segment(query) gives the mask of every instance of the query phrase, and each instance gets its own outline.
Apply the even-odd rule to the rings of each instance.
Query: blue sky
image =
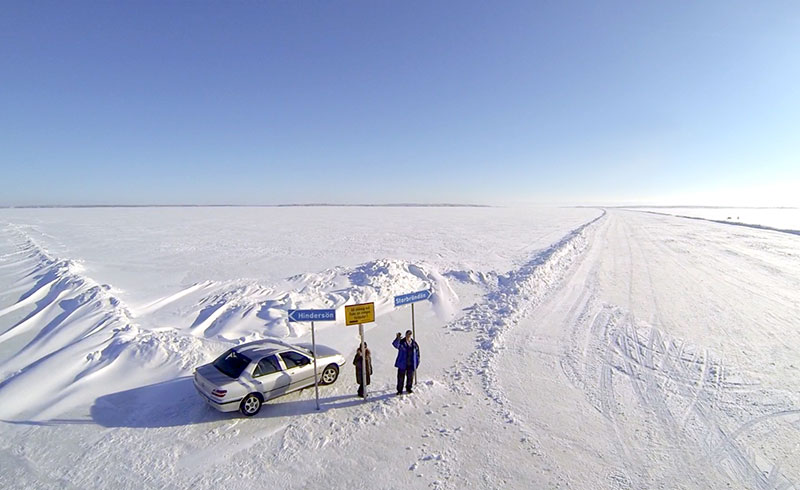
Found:
[[[361,2],[14,2],[3,4],[0,28],[0,205],[55,204],[261,204],[318,202],[627,203],[762,205],[800,204],[794,190],[800,187],[800,5],[796,1],[546,2],[393,2],[372,0]]]

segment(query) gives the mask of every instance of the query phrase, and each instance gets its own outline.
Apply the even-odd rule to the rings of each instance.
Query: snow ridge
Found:
[[[33,311],[0,335],[0,343],[19,337],[25,341],[21,349],[0,366],[0,391],[5,401],[0,406],[0,418],[7,418],[25,411],[37,411],[37,417],[44,417],[58,410],[79,404],[85,397],[105,392],[112,386],[134,382],[138,379],[135,374],[122,377],[130,358],[157,372],[171,362],[187,367],[200,356],[185,356],[188,341],[168,332],[144,332],[133,323],[130,311],[122,301],[110,293],[110,287],[83,275],[81,265],[71,260],[55,258],[20,227],[11,227],[19,249],[25,255],[26,263],[34,263],[24,280],[31,286],[16,304],[0,312],[4,314],[30,306]],[[108,382],[94,382],[98,376],[106,378]]]
[[[415,290],[431,289],[434,309],[448,320],[452,316],[458,299],[444,276],[429,264],[390,259],[375,260],[350,269],[339,267],[316,273],[301,274],[269,286],[250,280],[216,283],[209,281],[197,283],[134,310],[113,294],[111,286],[99,283],[84,275],[79,262],[54,257],[21,228],[13,226],[6,230],[20,253],[6,259],[25,258],[11,263],[25,271],[21,287],[26,291],[15,304],[0,311],[0,316],[30,308],[31,312],[0,334],[0,343],[15,341],[9,345],[16,353],[0,364],[0,419],[7,419],[28,413],[42,419],[72,407],[87,405],[96,398],[110,392],[162,381],[189,374],[193,368],[212,359],[228,346],[268,337],[300,339],[310,333],[310,324],[288,322],[288,310],[298,308],[342,308],[349,303],[375,302],[377,317],[393,309],[393,296]]]
[[[17,303],[1,311],[0,316],[33,305],[33,310],[24,319],[0,334],[0,343],[33,330],[39,325],[46,324],[19,353],[24,355],[27,361],[38,360],[54,352],[60,343],[64,343],[63,334],[68,333],[73,341],[87,336],[106,326],[123,327],[131,322],[130,312],[121,301],[110,293],[108,285],[100,284],[82,274],[83,268],[76,261],[55,258],[19,227],[11,227],[20,243],[17,248],[26,256],[26,261],[33,264],[23,280],[30,285],[30,289],[22,295]],[[77,317],[84,315],[92,315],[97,318],[89,329],[65,332],[58,329],[69,317]],[[11,359],[2,368],[6,370]],[[62,310],[60,314],[54,315],[58,309]]]
[[[590,240],[589,233],[592,225],[605,217],[604,211],[600,216],[575,229],[553,245],[540,252],[520,268],[507,274],[498,276],[496,286],[486,294],[484,302],[473,306],[470,312],[451,326],[451,330],[477,332],[478,347],[463,364],[454,369],[453,374],[457,382],[465,373],[482,376],[484,390],[487,396],[496,403],[503,418],[510,423],[517,419],[508,407],[506,397],[499,388],[496,363],[497,354],[504,348],[503,341],[504,334],[544,300],[564,278],[573,265],[587,248]]]
[[[496,277],[496,284],[487,294],[483,303],[474,306],[470,313],[450,327],[455,331],[475,331],[479,332],[480,347],[484,350],[495,351],[501,348],[503,332],[514,325],[543,299],[563,277],[574,261],[585,249],[587,244],[586,229],[605,215],[606,213],[574,230],[557,242],[536,254],[534,258],[518,269],[503,275],[474,275],[470,271],[448,273],[453,277],[467,278],[472,281],[481,282],[491,277]]]
[[[285,338],[298,338],[310,334],[310,324],[288,322],[288,309],[338,309],[337,318],[343,318],[345,305],[369,302],[375,303],[377,317],[394,309],[393,296],[427,288],[433,291],[432,301],[439,314],[448,319],[453,315],[457,298],[445,278],[432,265],[420,262],[416,264],[396,259],[378,259],[350,269],[338,267],[315,273],[305,273],[291,277],[278,284],[267,286],[251,281],[235,281],[214,285],[210,293],[198,300],[191,308],[199,312],[186,330],[193,335],[222,341],[239,343],[268,337]]]
[[[697,216],[693,216],[652,211],[640,210],[636,210],[634,211],[663,216],[668,216],[707,222],[750,228],[761,230],[770,231],[794,235],[800,235],[800,230],[794,229],[777,227],[755,223],[750,223],[738,221],[706,218]]]

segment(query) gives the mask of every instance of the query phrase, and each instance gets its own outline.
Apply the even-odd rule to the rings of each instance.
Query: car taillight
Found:
[[[211,392],[213,396],[219,397],[223,397],[227,394],[227,390],[215,389]]]

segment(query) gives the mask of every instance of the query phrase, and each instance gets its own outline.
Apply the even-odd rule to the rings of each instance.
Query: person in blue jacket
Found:
[[[412,330],[407,330],[404,339],[398,331],[392,345],[398,350],[395,366],[398,370],[397,375],[397,395],[401,394],[405,378],[406,393],[413,393],[412,387],[413,385],[414,372],[418,367],[420,359],[420,353],[418,344],[412,337]]]

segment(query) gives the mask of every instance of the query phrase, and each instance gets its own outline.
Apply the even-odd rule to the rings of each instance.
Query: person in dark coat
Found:
[[[363,398],[365,385],[362,381],[362,351],[360,347],[357,350],[353,363],[355,367],[356,376],[356,380],[359,386],[358,391],[358,396]],[[371,353],[365,341],[364,346],[365,353],[364,358],[366,362],[365,368],[366,378],[366,385],[370,384],[372,371],[373,372],[371,360]]]
[[[413,383],[414,373],[418,366],[420,361],[420,353],[418,344],[412,337],[412,330],[407,330],[404,339],[398,331],[392,345],[398,350],[395,366],[398,370],[397,375],[397,395],[401,394],[405,380],[406,393],[413,393],[412,387]]]

